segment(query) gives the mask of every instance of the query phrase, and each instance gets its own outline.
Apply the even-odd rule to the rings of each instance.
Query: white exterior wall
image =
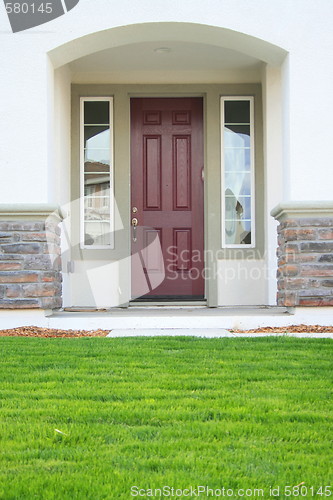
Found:
[[[50,165],[52,173],[49,178],[53,186],[50,186],[50,194],[52,201],[56,201],[61,205],[67,203],[70,198],[70,176],[71,154],[71,145],[70,141],[71,127],[70,111],[71,107],[71,96],[70,92],[71,76],[68,67],[64,66],[54,71],[54,99],[51,100],[53,105],[51,109],[50,123],[54,132],[52,135],[53,139],[50,152]]]
[[[333,8],[330,0],[272,0],[268,2],[264,0],[232,0],[184,1],[144,0],[137,2],[122,0],[116,9],[110,7],[110,0],[101,0],[97,3],[86,0],[80,0],[79,4],[67,14],[42,26],[15,34],[11,33],[4,6],[0,4],[0,41],[2,49],[0,53],[1,72],[0,87],[1,116],[7,119],[1,121],[0,147],[1,155],[1,168],[5,171],[0,188],[1,202],[13,202],[12,187],[15,183],[15,196],[22,202],[50,202],[55,196],[53,188],[54,177],[47,172],[53,161],[48,150],[50,142],[48,131],[52,121],[46,114],[51,111],[48,105],[50,85],[47,53],[60,45],[88,34],[118,26],[151,22],[180,22],[204,24],[218,26],[256,37],[283,48],[290,53],[289,70],[289,94],[290,158],[283,161],[290,163],[290,183],[286,198],[295,199],[330,199],[333,180],[333,169],[328,168],[328,147],[331,141],[331,117],[333,109],[333,67],[330,63],[333,46],[333,36],[331,28],[333,20]],[[233,48],[238,49],[236,41],[225,36],[226,46],[236,44]],[[255,45],[248,50],[259,53],[261,49]],[[74,47],[67,55],[71,60],[75,53]]]
[[[0,89],[0,149],[1,173],[0,198],[2,203],[26,202],[32,203],[49,201],[48,156],[48,58],[39,41],[40,35],[16,36],[10,33],[1,32],[0,37],[0,66],[1,70]],[[4,13],[2,12],[2,22]]]

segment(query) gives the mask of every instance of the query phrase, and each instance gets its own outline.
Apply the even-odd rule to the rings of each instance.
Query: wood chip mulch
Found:
[[[76,337],[105,337],[111,330],[91,330],[93,331],[85,330],[63,330],[48,328],[44,328],[33,326],[25,326],[27,327],[22,327],[4,330],[0,330],[0,337],[39,337],[43,338]]]
[[[236,333],[333,333],[333,326],[308,325],[302,324],[300,325],[294,325],[283,327],[264,327],[250,330],[246,330],[234,329],[229,331]]]
[[[4,330],[0,330],[0,337],[29,337],[52,338],[63,338],[74,337],[78,338],[83,337],[106,337],[110,330],[63,330],[48,328],[44,328],[33,326],[27,326],[25,327],[21,327]],[[256,329],[247,330],[233,329],[229,331],[236,333],[333,333],[333,326],[307,325],[302,324],[300,325],[293,325],[286,327],[264,327]]]

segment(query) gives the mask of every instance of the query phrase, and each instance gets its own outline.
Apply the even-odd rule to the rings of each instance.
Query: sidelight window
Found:
[[[236,248],[255,247],[254,220],[254,136],[253,113],[253,97],[221,97],[221,128],[222,134],[221,143],[222,149],[221,153],[222,163],[222,247]]]
[[[80,139],[81,149],[80,155],[81,161],[81,248],[113,248],[113,145],[112,141],[113,133],[113,98],[95,97],[86,97],[81,99],[81,135]]]

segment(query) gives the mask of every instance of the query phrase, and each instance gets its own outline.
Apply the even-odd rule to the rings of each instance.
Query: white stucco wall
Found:
[[[122,0],[115,9],[108,0],[93,2],[89,0],[80,0],[79,4],[67,14],[45,25],[12,35],[3,3],[0,4],[0,62],[1,66],[0,97],[1,121],[0,145],[2,180],[0,187],[0,194],[2,202],[12,202],[14,198],[23,202],[50,202],[56,195],[54,188],[54,175],[50,171],[56,159],[49,149],[55,146],[50,138],[50,127],[52,123],[52,107],[48,106],[52,89],[52,74],[48,70],[47,52],[65,43],[95,32],[129,24],[153,22],[178,22],[195,23],[219,26],[253,36],[283,48],[289,52],[289,56],[285,97],[286,135],[284,163],[291,166],[284,185],[286,199],[330,199],[333,180],[333,169],[329,168],[330,159],[329,146],[331,139],[331,117],[333,110],[333,67],[330,63],[333,49],[333,6],[330,0],[252,0],[208,0],[204,2],[186,0],[182,1],[146,0],[136,1]],[[264,56],[264,49],[254,40],[252,44],[233,37],[232,32],[224,35],[224,44],[235,49],[249,50],[253,54]],[[67,58],[72,58],[78,48],[78,43],[67,50]]]

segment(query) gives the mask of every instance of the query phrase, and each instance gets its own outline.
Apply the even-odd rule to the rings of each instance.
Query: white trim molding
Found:
[[[96,250],[105,249],[114,249],[114,164],[113,141],[114,131],[113,108],[113,97],[109,96],[99,96],[93,97],[80,97],[80,248]],[[108,126],[110,135],[108,147],[109,151],[109,171],[104,175],[99,174],[101,181],[105,182],[107,177],[109,184],[109,214],[110,219],[109,223],[109,230],[110,242],[107,244],[93,244],[89,245],[85,243],[85,225],[87,221],[85,219],[85,198],[105,198],[105,196],[86,196],[85,191],[85,166],[85,126],[92,127]],[[96,123],[92,124],[86,123],[84,119],[84,106],[86,102],[107,102],[109,105],[109,123],[101,124]],[[107,221],[93,220],[89,223],[95,223],[102,224]]]
[[[289,218],[310,218],[314,217],[316,218],[320,217],[324,218],[331,217],[333,218],[333,201],[328,200],[326,201],[292,201],[282,202],[272,209],[270,213],[272,217],[281,222],[282,221]]]
[[[49,217],[53,217],[60,220],[59,221],[63,220],[65,216],[58,205],[48,204],[0,204],[0,221],[7,221],[27,219],[32,220],[43,220]]]
[[[254,96],[221,96],[220,101],[221,129],[221,226],[222,241],[221,244],[222,248],[234,248],[238,249],[249,248],[255,248],[256,242],[255,213],[255,141],[254,137],[255,132],[254,127]],[[226,216],[226,181],[225,176],[232,173],[236,174],[239,173],[237,177],[249,174],[249,194],[237,196],[237,204],[239,204],[238,198],[250,198],[250,217],[242,219],[241,216],[238,221],[234,218],[229,220]],[[249,121],[240,123],[226,123],[225,118],[225,102],[236,102],[245,101],[249,102]],[[225,148],[225,129],[230,126],[238,127],[243,126],[249,127],[249,146],[245,146],[234,148]],[[238,149],[244,151],[249,149],[249,170],[240,170],[226,171],[225,158],[226,149]],[[250,229],[249,233],[251,238],[251,243],[228,243],[226,239],[227,223],[242,223],[250,223]],[[241,229],[245,229],[244,225]]]

